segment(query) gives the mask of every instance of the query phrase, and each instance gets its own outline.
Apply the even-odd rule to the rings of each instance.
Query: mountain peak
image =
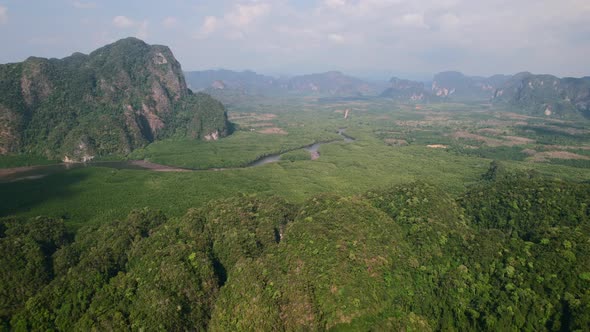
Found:
[[[494,93],[493,103],[504,104],[537,116],[565,118],[578,118],[582,117],[590,118],[590,80],[583,78],[561,78],[551,75],[535,75],[528,72],[523,72],[515,75]]]
[[[12,64],[13,71],[0,70],[0,107],[4,112],[0,117],[9,119],[8,130],[0,132],[0,153],[18,152],[24,149],[55,158],[71,160],[87,160],[96,155],[115,154],[126,154],[155,140],[173,135],[189,136],[193,138],[203,138],[213,133],[218,137],[227,134],[227,119],[223,106],[205,94],[194,95],[189,92],[180,65],[168,47],[159,45],[151,45],[131,36],[95,50],[88,56],[78,53],[60,60],[31,57],[21,64]]]
[[[484,100],[492,98],[496,89],[509,79],[509,76],[495,75],[491,77],[485,77],[467,76],[460,72],[456,71],[445,71],[435,75],[432,86],[432,91],[436,96],[444,98],[451,98],[455,100]]]

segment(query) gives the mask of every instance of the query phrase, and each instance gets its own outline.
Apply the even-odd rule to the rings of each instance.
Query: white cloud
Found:
[[[442,28],[447,29],[453,29],[458,27],[461,23],[461,21],[458,16],[452,13],[445,13],[439,17],[439,21]]]
[[[149,22],[146,20],[145,20],[138,24],[138,29],[136,33],[136,37],[140,39],[147,39],[149,34],[148,35]]]
[[[225,33],[225,38],[231,41],[244,40],[245,38],[245,33],[239,30],[231,30]]]
[[[112,22],[115,27],[121,29],[136,29],[135,35],[137,38],[144,39],[148,38],[148,34],[149,22],[148,20],[138,21],[128,17],[124,16],[117,16],[113,18]]]
[[[128,16],[107,17],[107,24],[102,27],[110,39],[132,34],[144,38],[149,34],[152,38],[175,48],[188,68],[224,67],[262,69],[274,66],[294,71],[302,71],[356,68],[363,66],[367,68],[428,72],[454,68],[470,73],[511,72],[523,70],[551,72],[558,74],[562,72],[585,71],[583,57],[590,53],[590,27],[587,23],[590,12],[590,0],[490,0],[486,1],[452,0],[245,0],[188,1],[174,1],[174,10],[144,14],[150,17],[123,11],[117,12]],[[65,0],[69,8],[110,7],[97,0]],[[90,30],[100,25],[101,16],[83,15],[92,19],[92,23],[80,28]],[[0,9],[0,22],[6,22],[8,14],[13,22],[13,6],[9,4],[11,12]],[[199,38],[199,43],[188,43],[185,38]],[[96,11],[88,11],[89,14],[101,14]],[[150,5],[156,0],[148,0]],[[191,56],[198,52],[199,57]]]
[[[162,26],[169,29],[172,28],[176,27],[178,24],[178,19],[175,17],[173,17],[169,16],[171,17],[166,17],[162,22]]]
[[[203,39],[207,37],[211,34],[215,32],[218,28],[220,24],[220,20],[217,18],[213,16],[209,16],[205,17],[201,26],[197,33],[194,36],[194,38],[199,39]]]
[[[270,10],[270,5],[267,3],[254,3],[250,4],[236,4],[233,10],[224,16],[224,20],[229,24],[234,26],[241,27],[247,26],[257,19],[262,17],[268,14]]]
[[[118,28],[129,28],[134,27],[137,23],[133,20],[125,16],[117,16],[113,18],[113,25]]]
[[[5,7],[1,5],[0,6],[0,24],[3,24],[7,23],[8,19],[8,9]]]
[[[420,13],[410,13],[404,15],[400,18],[395,21],[394,24],[396,25],[415,28],[426,28],[430,27],[425,23],[424,15]]]
[[[240,40],[244,38],[245,34],[243,30],[249,28],[256,21],[268,15],[271,9],[271,5],[268,3],[260,1],[246,4],[236,4],[221,18],[214,16],[206,16],[198,31],[194,36],[197,39],[203,39],[218,31],[222,31],[224,36],[228,39],[233,40]]]
[[[346,1],[344,0],[324,0],[324,4],[326,7],[333,8],[338,8],[342,7],[346,5]]]
[[[321,9],[328,9],[328,12],[335,12],[347,15],[353,17],[373,17],[380,14],[394,10],[398,7],[403,6],[407,0],[358,0],[354,1],[340,0],[324,0],[317,10],[321,13],[325,11]]]
[[[84,9],[93,9],[97,7],[96,3],[92,2],[77,1],[73,1],[72,4],[75,8]]]
[[[335,33],[333,33],[328,35],[329,40],[335,43],[340,44],[345,42],[345,38],[343,35]]]
[[[524,70],[562,72],[568,62],[577,62],[576,68],[583,68],[583,64],[575,58],[588,53],[590,38],[590,27],[585,23],[590,12],[590,0],[524,0],[515,2],[508,0],[490,0],[485,2],[462,0],[318,0],[312,7],[290,5],[287,0],[259,0],[250,4],[268,3],[272,5],[272,15],[266,15],[262,24],[251,24],[244,32],[244,40],[239,44],[241,50],[258,55],[262,49],[270,59],[286,59],[277,61],[289,65],[314,66],[330,66],[342,68],[364,66],[376,68],[396,69],[423,71],[436,71],[454,68],[470,73],[483,74],[498,72],[508,73]],[[339,58],[332,57],[338,44]],[[266,65],[260,60],[261,66]]]
[[[218,26],[218,20],[216,17],[212,16],[207,16],[204,20],[201,30],[202,33],[206,35],[213,33],[217,28]]]

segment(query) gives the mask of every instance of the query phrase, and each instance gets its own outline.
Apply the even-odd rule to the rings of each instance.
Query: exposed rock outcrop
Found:
[[[590,77],[578,78],[560,78],[550,75],[535,75],[527,72],[523,72],[516,75],[502,86],[495,90],[493,102],[497,104],[502,104],[523,110],[530,114],[549,117],[582,117],[590,118]]]
[[[21,63],[0,65],[0,154],[19,152],[32,152],[69,161],[84,161],[94,156],[114,153],[123,154],[161,138],[188,135],[202,140],[216,131],[217,138],[228,134],[228,122],[223,105],[204,94],[193,94],[188,88],[180,65],[167,46],[149,45],[135,38],[127,38],[101,48],[87,55],[77,53],[63,59],[45,59],[32,57]]]
[[[381,97],[390,98],[400,101],[409,102],[425,102],[431,100],[432,96],[425,90],[424,83],[393,77],[390,81],[390,87],[381,94]]]
[[[511,76],[500,75],[496,75],[489,77],[467,76],[459,72],[451,71],[437,73],[433,79],[431,90],[435,96],[443,98],[449,98],[457,100],[488,100],[492,98],[495,90],[508,80]]]

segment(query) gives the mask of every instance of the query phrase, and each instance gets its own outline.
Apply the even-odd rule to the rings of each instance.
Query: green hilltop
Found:
[[[127,38],[96,50],[88,55],[77,53],[63,59],[48,59],[32,57],[21,63],[0,65],[0,154],[25,152],[44,156],[48,158],[79,161],[109,154],[123,155],[161,138],[176,136],[200,139],[215,139],[228,134],[228,121],[223,105],[205,94],[193,94],[187,87],[180,65],[167,46],[149,45],[135,38]]]
[[[590,77],[576,78],[560,78],[550,75],[535,75],[527,72],[523,72],[515,75],[500,88],[495,92],[493,101],[498,104],[503,104],[513,108],[533,115],[550,117],[565,118],[590,118]]]
[[[343,330],[431,331],[582,330],[590,325],[589,217],[590,185],[552,180],[529,174],[504,174],[493,166],[483,179],[456,200],[435,186],[418,181],[347,197],[329,194],[318,195],[297,206],[274,197],[245,196],[213,201],[200,208],[190,210],[182,217],[168,218],[160,212],[147,209],[133,211],[126,219],[80,229],[74,237],[66,231],[63,221],[40,217],[29,219],[5,218],[0,224],[0,264],[0,318],[4,328],[18,330],[117,330],[304,331]]]

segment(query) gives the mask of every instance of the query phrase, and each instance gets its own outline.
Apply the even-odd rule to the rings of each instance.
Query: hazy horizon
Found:
[[[185,71],[225,68],[238,71],[249,70],[268,75],[296,75],[336,70],[351,75],[368,79],[387,79],[394,76],[418,80],[429,80],[436,72],[456,70],[470,76],[487,76],[528,71],[538,74],[579,77],[590,75],[587,64],[590,53],[590,27],[586,23],[590,13],[590,2],[581,0],[541,1],[524,0],[517,3],[501,0],[475,3],[464,0],[415,1],[403,0],[238,0],[204,1],[175,0],[162,4],[152,1],[99,1],[63,0],[47,3],[28,1],[0,0],[0,42],[9,46],[0,55],[0,63],[20,62],[30,56],[62,58],[76,52],[88,53],[97,48],[128,36],[135,36],[151,44],[162,44],[170,47]]]

